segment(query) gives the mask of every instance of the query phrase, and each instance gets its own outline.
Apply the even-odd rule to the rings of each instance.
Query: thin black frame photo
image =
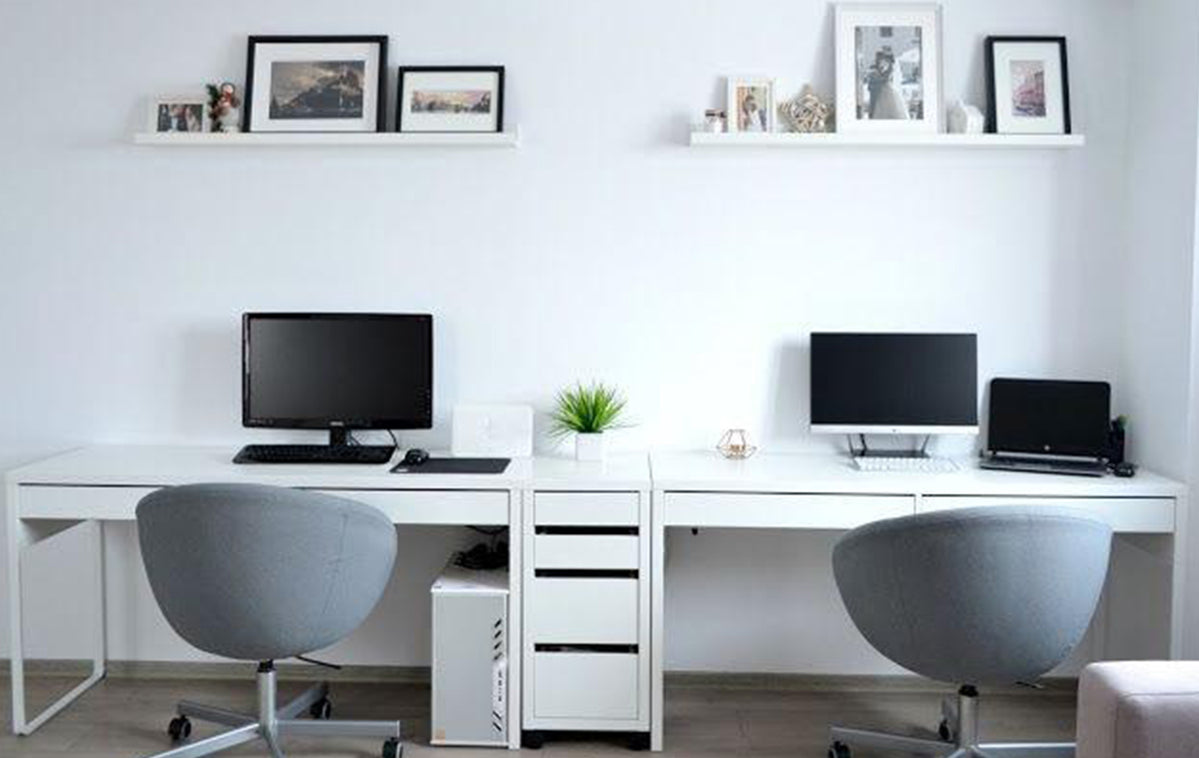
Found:
[[[497,74],[496,124],[494,129],[480,130],[450,130],[443,132],[430,132],[424,129],[424,133],[502,133],[504,126],[505,66],[486,66],[468,65],[466,66],[401,66],[398,70],[396,94],[396,106],[395,129],[397,133],[403,132],[404,92],[405,74],[414,73],[491,73]]]
[[[376,117],[375,132],[385,132],[387,124],[387,103],[386,99],[388,70],[387,55],[389,44],[389,37],[385,35],[253,35],[248,37],[247,54],[247,69],[245,85],[243,131],[252,133],[255,59],[256,46],[260,44],[333,44],[343,43],[352,44],[372,43],[379,46],[378,80],[376,84]]]
[[[986,124],[985,132],[994,134],[998,133],[997,100],[995,77],[995,43],[1038,43],[1057,44],[1060,56],[1062,104],[1063,108],[1063,134],[1067,135],[1072,134],[1067,46],[1066,36],[988,36],[985,40],[985,68],[987,99]]]

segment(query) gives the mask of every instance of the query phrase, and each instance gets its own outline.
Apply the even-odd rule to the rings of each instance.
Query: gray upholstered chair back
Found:
[[[145,497],[136,508],[141,551],[151,588],[170,625],[188,642],[201,650],[228,658],[258,661],[279,659],[311,652],[335,643],[359,626],[379,600],[390,578],[397,550],[394,525],[379,510],[347,499],[293,489],[240,484],[198,484],[161,489]]]
[[[976,685],[1032,681],[1061,662],[1078,643],[1092,618],[1106,577],[1112,532],[1106,524],[1069,510],[1018,506],[1002,506],[929,513],[881,521],[851,531],[834,546],[833,561],[835,579],[851,618],[868,641],[887,658],[916,673],[945,682]]]

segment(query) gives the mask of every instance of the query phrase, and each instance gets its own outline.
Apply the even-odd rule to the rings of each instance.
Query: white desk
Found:
[[[934,510],[1035,500],[1084,510],[1110,523],[1116,532],[1157,534],[1169,537],[1172,565],[1170,655],[1178,657],[1181,633],[1185,539],[1172,536],[1185,534],[1185,488],[1180,484],[1143,470],[1133,479],[1073,477],[978,470],[971,464],[956,474],[928,474],[857,471],[846,457],[823,454],[761,454],[746,461],[727,461],[713,453],[653,454],[651,602],[652,748],[659,751],[663,745],[663,705],[665,529],[674,527],[757,528],[844,530],[878,519]]]
[[[201,482],[249,482],[327,491],[368,503],[382,509],[396,524],[503,525],[520,534],[522,490],[532,479],[533,462],[516,459],[502,475],[393,475],[386,466],[336,465],[242,466],[230,463],[234,450],[227,448],[147,447],[96,447],[71,452],[12,471],[7,474],[9,590],[11,618],[13,732],[28,735],[94,685],[104,674],[106,664],[103,526],[108,521],[133,522],[137,502],[146,494],[162,486]],[[27,715],[24,696],[21,555],[24,548],[71,527],[91,531],[95,631],[92,636],[92,673],[85,681],[33,718]],[[520,643],[521,539],[510,539],[510,617],[513,629],[508,649],[510,678],[509,724],[520,724],[521,647]],[[520,729],[510,729],[510,746],[519,747]]]
[[[1105,519],[1118,532],[1167,537],[1172,565],[1170,655],[1178,656],[1181,637],[1184,556],[1186,511],[1184,486],[1143,470],[1134,479],[1064,477],[967,469],[955,474],[862,473],[845,458],[826,454],[761,454],[745,462],[726,461],[713,452],[617,456],[604,465],[543,458],[517,460],[501,475],[391,475],[385,466],[236,466],[228,448],[96,447],[65,454],[7,473],[14,732],[27,735],[101,679],[105,668],[103,522],[133,520],[136,501],[157,487],[201,481],[252,482],[336,492],[380,507],[396,524],[503,525],[510,526],[510,747],[518,747],[522,729],[589,728],[650,729],[652,748],[662,749],[665,529],[673,527],[763,528],[845,530],[876,519],[931,510],[1033,500],[1079,508]],[[89,529],[94,552],[93,671],[88,679],[33,719],[27,717],[24,699],[20,556],[25,547],[68,528]],[[537,713],[521,672],[536,668],[536,628],[525,634],[525,606],[537,600],[522,595],[535,579],[535,563],[580,568],[612,568],[619,552],[620,568],[638,568],[638,581],[621,642],[636,640],[638,653],[615,666],[591,667],[586,659],[554,659],[553,670],[573,673],[545,680],[554,687],[593,675],[606,684],[552,691],[555,703],[573,700],[579,711]],[[558,526],[571,524],[635,526],[638,536],[613,553],[603,534],[571,540],[539,539],[534,528],[542,522]],[[607,626],[587,629],[600,643]],[[636,708],[626,705],[635,692]]]

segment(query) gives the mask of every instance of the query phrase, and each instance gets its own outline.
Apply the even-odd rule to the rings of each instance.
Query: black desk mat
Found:
[[[391,473],[410,474],[501,474],[506,470],[510,462],[510,458],[430,458],[420,465],[411,467],[406,466],[402,461],[391,469]]]

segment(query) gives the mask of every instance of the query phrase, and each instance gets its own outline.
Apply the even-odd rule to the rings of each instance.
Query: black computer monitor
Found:
[[[428,315],[313,313],[248,313],[243,316],[243,426],[330,430],[331,444],[345,444],[347,429],[426,429],[432,427],[432,317]]]
[[[846,434],[921,434],[978,432],[977,337],[972,334],[824,333],[811,334],[811,431]]]

